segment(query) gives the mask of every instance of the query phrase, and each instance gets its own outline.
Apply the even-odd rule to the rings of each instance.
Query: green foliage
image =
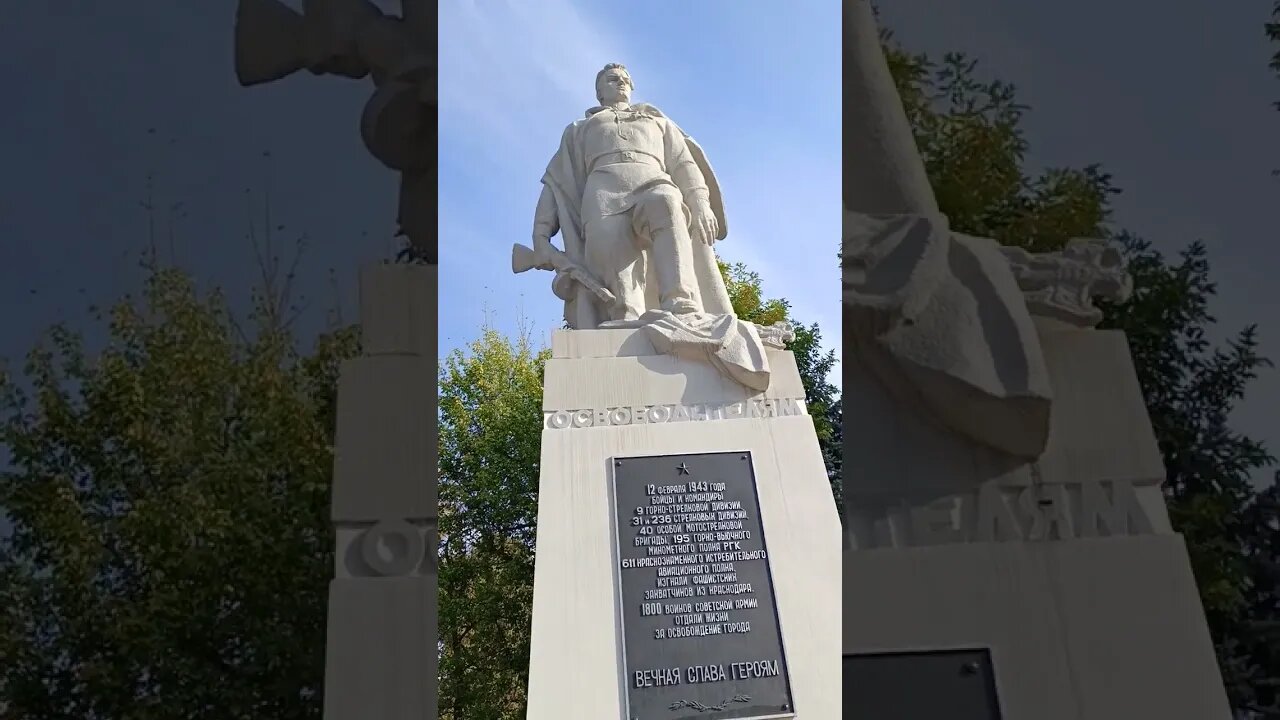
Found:
[[[782,299],[763,299],[762,294],[762,280],[758,273],[750,270],[742,263],[729,264],[719,260],[719,268],[727,289],[734,312],[743,320],[765,326],[786,320],[790,307],[788,302]]]
[[[1128,233],[1117,237],[1127,255],[1135,283],[1135,297],[1122,307],[1108,307],[1106,326],[1126,332],[1167,471],[1165,488],[1174,522],[1186,538],[1211,626],[1222,630],[1242,608],[1249,573],[1242,547],[1240,512],[1256,498],[1251,475],[1274,462],[1262,444],[1229,429],[1229,415],[1259,370],[1271,364],[1258,353],[1255,326],[1246,327],[1223,347],[1212,347],[1206,335],[1216,321],[1207,311],[1214,289],[1203,244],[1195,243],[1182,252],[1178,264],[1170,264],[1146,242]]]
[[[835,363],[835,350],[824,350],[821,344],[822,338],[819,326],[815,323],[807,325],[797,324],[794,328],[796,337],[787,347],[793,353],[805,392],[807,409],[812,418],[831,484],[838,511],[843,518],[843,503],[841,465],[843,451],[840,430],[842,404],[839,389],[828,380]]]
[[[190,278],[175,270],[155,269],[138,300],[126,299],[106,313],[108,340],[100,353],[90,353],[77,335],[59,326],[28,356],[23,381],[6,376],[0,413],[0,441],[11,453],[10,468],[0,476],[0,503],[13,523],[12,534],[0,540],[0,693],[13,716],[27,719],[320,718],[327,583],[332,575],[332,542],[328,519],[336,376],[340,361],[356,352],[356,336],[348,330],[323,335],[310,353],[299,354],[272,301],[259,296],[246,333],[234,320],[220,294],[198,294]]]
[[[440,414],[440,517],[441,551],[439,611],[442,644],[440,717],[444,720],[502,720],[523,718],[528,665],[541,424],[542,372],[548,351],[534,351],[526,334],[511,340],[486,327],[478,340],[442,361],[439,380]]]
[[[1280,662],[1270,638],[1260,630],[1280,620],[1280,574],[1275,563],[1280,554],[1280,536],[1276,524],[1276,485],[1259,492],[1252,486],[1253,475],[1276,462],[1262,444],[1229,428],[1230,414],[1260,370],[1272,364],[1258,353],[1256,326],[1246,326],[1222,347],[1214,347],[1205,336],[1215,323],[1207,307],[1215,292],[1203,244],[1195,243],[1182,252],[1176,265],[1167,262],[1146,242],[1128,233],[1118,236],[1135,279],[1136,296],[1123,307],[1108,307],[1106,325],[1126,331],[1167,471],[1165,486],[1171,520],[1184,536],[1232,705],[1240,710],[1280,710],[1276,691]]]
[[[897,45],[890,33],[885,33],[885,50],[893,76],[903,102],[940,208],[948,217],[954,229],[1036,251],[1056,250],[1071,238],[1100,236],[1109,213],[1108,198],[1117,191],[1108,175],[1092,164],[1081,169],[1050,168],[1032,176],[1023,166],[1027,145],[1020,124],[1027,108],[1017,102],[1015,88],[1003,82],[978,80],[976,62],[959,53],[947,53],[939,64],[922,54],[911,54]]]

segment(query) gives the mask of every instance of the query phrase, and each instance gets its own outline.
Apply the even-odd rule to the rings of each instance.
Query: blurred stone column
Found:
[[[324,710],[325,720],[434,720],[438,717],[437,533],[437,464],[436,317],[437,268],[431,265],[384,264],[365,268],[359,276],[363,355],[346,362],[341,371],[338,399],[332,516],[336,531],[335,577],[330,586]]]
[[[401,0],[401,16],[405,36],[421,62],[421,70],[412,73],[418,105],[411,113],[413,119],[409,133],[416,140],[407,144],[405,155],[416,161],[400,163],[401,181],[399,215],[400,229],[413,249],[414,256],[433,265],[438,261],[437,217],[437,134],[436,30],[437,4],[426,0]]]

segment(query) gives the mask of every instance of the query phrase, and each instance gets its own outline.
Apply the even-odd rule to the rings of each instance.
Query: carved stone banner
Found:
[[[1127,537],[1154,534],[1157,528],[1138,494],[1140,488],[1130,481],[1080,481],[1047,485],[987,483],[968,493],[947,496],[913,506],[905,503],[877,507],[870,496],[861,496],[859,505],[848,519],[850,539],[857,549],[919,547],[960,543],[1061,541],[1105,537]]]
[[[544,411],[544,429],[561,429],[722,420],[802,416],[807,414],[803,398],[754,398],[749,400],[729,403],[680,403],[569,410]]]
[[[795,714],[750,453],[732,452],[622,458],[614,459],[613,494],[618,545],[617,569],[623,649],[626,717],[635,720],[735,720],[791,717]]]

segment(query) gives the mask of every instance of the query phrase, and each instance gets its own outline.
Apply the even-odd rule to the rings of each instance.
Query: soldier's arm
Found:
[[[675,124],[663,118],[664,138],[667,171],[688,202],[695,199],[708,200],[709,191],[702,173],[689,150],[688,145],[683,134]]]
[[[554,194],[551,188],[544,183],[536,207],[534,216],[533,233],[535,240],[542,239],[549,239],[560,230],[558,210]]]

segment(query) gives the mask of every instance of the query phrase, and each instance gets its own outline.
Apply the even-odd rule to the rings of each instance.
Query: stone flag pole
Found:
[[[277,0],[240,0],[235,24],[235,69],[242,86],[276,81],[300,70],[355,79],[371,77],[375,88],[360,117],[359,130],[369,153],[401,176],[398,229],[409,241],[405,255],[415,263],[371,265],[360,272],[361,355],[342,367],[339,385],[331,518],[336,532],[335,577],[330,585],[324,702],[324,720],[433,720],[438,717],[437,536],[437,401],[435,375],[437,351],[437,251],[435,207],[436,99],[433,15],[437,8],[424,0],[401,0],[402,16],[388,16],[367,0],[303,0],[300,14]]]
[[[867,0],[844,0],[844,231],[843,253],[846,550],[843,565],[844,712],[846,717],[945,717],[961,720],[1129,720],[1133,718],[1229,720],[1228,705],[1183,539],[1171,528],[1160,485],[1165,472],[1123,332],[1094,329],[1102,317],[1092,298],[1124,302],[1132,288],[1119,253],[1102,240],[1072,239],[1059,252],[1036,254],[954,231],[940,213],[882,49],[873,11]]]
[[[863,213],[899,213],[936,214],[938,209],[926,172],[880,45],[878,32],[870,6],[864,2],[845,3],[843,45],[846,58],[842,75],[842,116],[845,127],[843,142],[844,155],[842,189],[846,209]]]

